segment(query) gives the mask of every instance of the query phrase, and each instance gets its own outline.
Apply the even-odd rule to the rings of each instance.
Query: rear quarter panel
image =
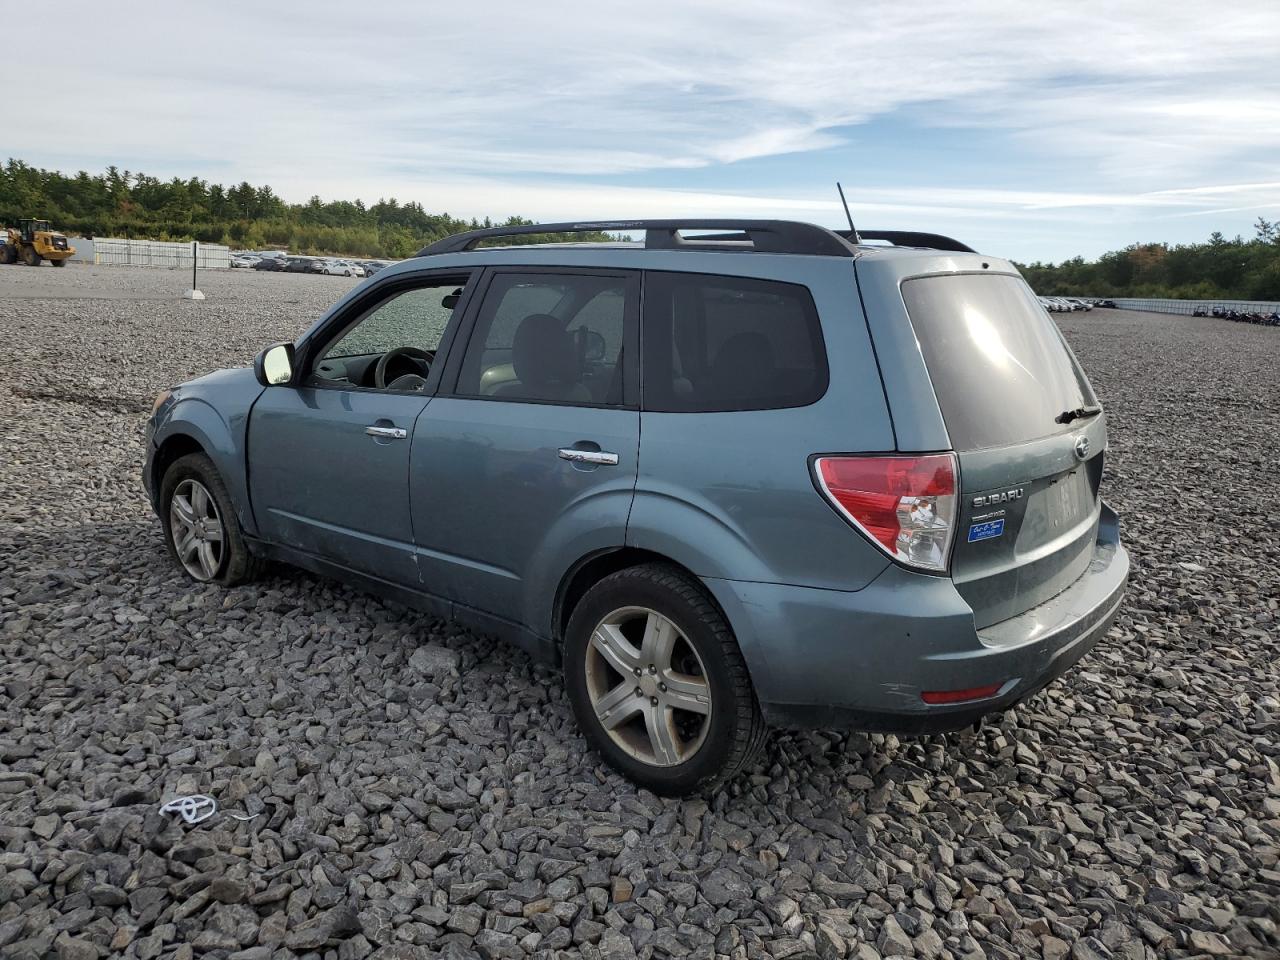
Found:
[[[814,488],[808,460],[816,453],[894,450],[894,438],[873,351],[856,290],[851,261],[816,257],[709,254],[683,260],[678,269],[690,272],[728,274],[804,284],[811,291],[820,316],[830,375],[827,392],[812,405],[778,410],[708,413],[642,412],[639,475],[627,535],[629,545],[667,555],[702,577],[793,584],[840,590],[859,590],[884,570],[889,561],[841,519]]]

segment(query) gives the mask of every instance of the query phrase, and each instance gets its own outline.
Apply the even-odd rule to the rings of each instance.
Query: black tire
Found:
[[[55,260],[51,259],[50,262],[51,266],[55,267],[60,268],[65,266],[66,260],[64,259],[57,259]]]
[[[249,552],[238,524],[233,503],[217,470],[207,456],[202,453],[192,453],[177,459],[167,469],[160,485],[159,512],[167,548],[174,562],[197,582],[213,582],[228,587],[251,581],[261,573],[263,561]],[[189,572],[178,554],[174,539],[170,516],[170,504],[176,489],[186,480],[197,480],[212,495],[222,527],[223,537],[220,561],[215,577],[203,581]]]
[[[12,244],[4,243],[0,245],[0,264],[12,264],[16,263],[18,256],[16,248]]]
[[[606,762],[639,785],[659,795],[676,796],[712,790],[741,771],[763,745],[767,731],[741,651],[724,616],[697,582],[673,566],[649,564],[626,569],[603,578],[585,593],[572,612],[565,634],[564,663],[567,690],[578,722],[587,740]],[[588,686],[587,653],[593,631],[611,612],[630,607],[648,608],[673,623],[696,654],[710,691],[711,709],[700,744],[688,758],[669,766],[659,766],[639,759],[615,743],[596,716]]]
[[[41,256],[32,245],[24,249],[23,254],[23,258],[27,266],[38,267],[42,260]]]

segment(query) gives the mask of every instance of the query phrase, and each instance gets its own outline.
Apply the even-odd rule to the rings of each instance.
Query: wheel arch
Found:
[[[700,587],[708,599],[718,610],[733,630],[733,625],[720,603],[697,575],[687,567],[668,556],[654,551],[634,547],[623,546],[595,551],[581,558],[565,572],[555,593],[553,604],[553,640],[558,651],[563,648],[565,629],[576,605],[591,587],[607,576],[626,569],[647,564],[660,564],[676,569]]]
[[[203,453],[207,456],[207,452],[201,442],[189,433],[183,432],[174,432],[159,443],[152,461],[152,489],[158,493],[166,473],[171,465],[182,457],[194,453]]]

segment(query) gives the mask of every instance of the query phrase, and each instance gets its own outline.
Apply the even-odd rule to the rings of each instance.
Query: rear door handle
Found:
[[[620,457],[616,453],[601,451],[584,450],[573,448],[562,448],[557,452],[560,458],[571,462],[598,465],[617,465]]]
[[[408,435],[406,429],[402,428],[386,426],[368,425],[365,429],[365,433],[373,437],[392,439],[405,439]]]

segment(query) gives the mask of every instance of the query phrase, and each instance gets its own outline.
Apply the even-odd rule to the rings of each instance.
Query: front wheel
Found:
[[[65,266],[66,260],[64,259],[59,259],[55,260],[50,260],[51,266],[55,267],[60,268]]]
[[[660,795],[679,795],[711,789],[742,770],[763,743],[766,729],[743,658],[727,622],[698,583],[675,568],[655,564],[635,567],[608,576],[588,590],[574,610],[566,630],[564,660],[567,690],[579,725],[597,752],[611,765],[638,784]]]
[[[260,561],[250,553],[241,535],[233,505],[219,474],[211,461],[202,453],[193,453],[177,459],[165,472],[160,491],[160,516],[170,554],[192,579],[202,583],[215,582],[226,587],[252,580],[260,570]]]

